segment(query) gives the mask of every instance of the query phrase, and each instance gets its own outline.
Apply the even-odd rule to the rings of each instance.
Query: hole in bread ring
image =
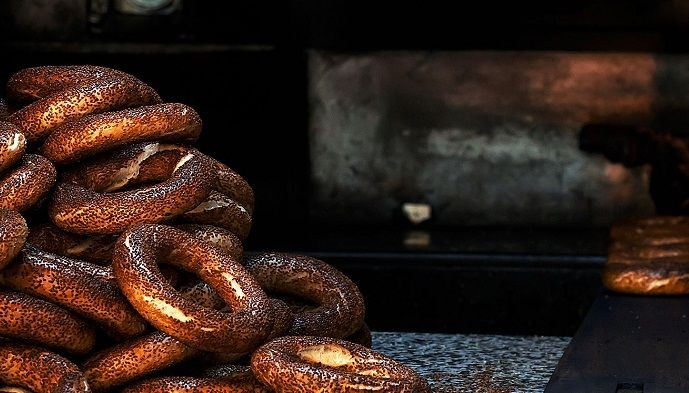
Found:
[[[179,160],[177,167],[168,179],[160,183],[133,190],[108,193],[102,193],[87,189],[77,184],[65,183],[58,184],[49,205],[48,212],[53,222],[59,227],[70,232],[85,234],[109,234],[120,233],[129,226],[141,223],[155,223],[170,219],[197,205],[207,197],[210,192],[214,179],[206,175],[209,171],[207,162],[201,158],[195,150],[191,151]]]
[[[303,299],[316,305],[294,313],[294,323],[288,334],[293,335],[307,335],[343,338],[355,333],[364,323],[365,307],[363,297],[358,288],[350,279],[333,267],[317,259],[305,256],[279,253],[257,253],[245,257],[245,266],[267,292],[279,295],[284,294]]]
[[[113,270],[123,292],[137,311],[156,328],[193,347],[212,352],[246,352],[259,344],[269,335],[273,325],[269,300],[258,284],[242,266],[220,250],[178,229],[162,225],[139,225],[130,228],[120,236],[116,244],[113,259]],[[231,312],[221,312],[198,304],[185,298],[163,279],[157,266],[158,262],[167,263],[196,274],[211,286],[230,308]]]
[[[147,142],[128,146],[105,156],[98,157],[84,164],[66,171],[62,176],[62,181],[77,184],[98,192],[111,192],[121,190],[128,190],[134,187],[158,182],[168,178],[180,160],[193,149],[187,147],[151,142]],[[244,179],[225,165],[209,157],[197,152],[213,170],[214,180],[213,190],[206,199],[180,216],[180,220],[203,225],[211,225],[229,230],[242,240],[247,237],[252,225],[251,213],[254,201],[252,189]]]

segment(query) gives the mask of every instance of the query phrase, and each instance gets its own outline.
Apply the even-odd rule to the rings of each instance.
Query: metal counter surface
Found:
[[[543,337],[480,335],[373,332],[373,348],[415,369],[427,379],[436,393],[474,392],[479,393],[519,393],[542,392],[571,338],[567,337]]]

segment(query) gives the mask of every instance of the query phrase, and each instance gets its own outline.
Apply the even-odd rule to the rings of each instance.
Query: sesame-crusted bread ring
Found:
[[[158,181],[167,177],[181,155],[185,154],[187,147],[152,142],[145,142],[137,144],[133,144],[113,153],[112,155],[103,157],[86,164],[84,170],[79,175],[93,176],[97,175],[108,177],[108,172],[117,171],[124,167],[136,168],[136,171],[130,171],[129,184],[145,183]],[[250,213],[254,210],[254,196],[252,188],[243,177],[223,163],[209,156],[205,156],[213,165],[217,180],[217,184],[213,188],[239,204]]]
[[[87,359],[82,368],[89,383],[95,391],[107,390],[111,388],[165,369],[200,354],[199,351],[160,331],[156,331],[146,335],[114,346],[101,351]],[[206,307],[217,309],[224,306],[224,302],[209,287],[205,286],[203,281],[199,281],[197,285],[180,288],[180,294],[186,298]]]
[[[90,389],[81,372],[71,361],[57,354],[35,347],[6,342],[0,342],[0,382],[27,389],[35,393],[88,393]],[[24,390],[11,390],[4,387],[3,391],[17,393]]]
[[[282,294],[304,299],[317,306],[294,314],[294,323],[288,334],[293,335],[308,335],[344,338],[356,332],[364,323],[365,307],[363,297],[358,288],[350,279],[333,267],[322,261],[306,256],[278,253],[258,253],[245,257],[244,264],[259,283],[268,293]]]
[[[188,143],[196,141],[201,133],[201,120],[197,112],[191,107],[178,103],[165,103],[126,109],[118,111],[90,115],[64,123],[54,128],[40,149],[41,153],[55,163],[66,164],[95,154],[131,143],[153,140]]]
[[[183,377],[161,377],[140,382],[123,390],[123,393],[269,393],[273,391],[257,382],[241,378],[205,378]]]
[[[57,173],[55,168],[51,162],[42,156],[33,154],[26,154],[21,159],[18,164],[0,175],[0,208],[4,208],[16,210],[21,212],[26,210],[32,206],[37,202],[48,192],[55,182]]]
[[[357,344],[342,340],[321,337],[301,336],[288,336],[274,340],[255,351],[251,359],[251,368],[257,379],[278,393],[299,393],[311,391],[318,392],[347,393],[375,392],[388,393],[430,393],[430,388],[427,382],[412,369],[388,357]]]
[[[181,219],[193,223],[218,226],[226,229],[237,235],[241,240],[245,240],[249,234],[252,224],[252,217],[249,211],[241,205],[224,194],[217,191],[212,191],[209,195],[207,199],[197,206],[181,215]]]
[[[20,128],[11,123],[3,121],[0,121],[0,174],[19,160],[25,151],[26,144],[26,140]]]
[[[243,247],[239,238],[233,233],[226,229],[210,225],[190,224],[179,224],[174,226],[202,240],[212,244],[226,252],[233,259],[241,262],[243,259]]]
[[[0,208],[0,269],[4,268],[19,252],[27,239],[28,229],[26,222],[20,214],[12,210]]]
[[[26,241],[41,249],[58,255],[87,261],[107,266],[111,263],[113,247],[119,235],[79,235],[65,231],[51,223],[34,225],[30,230]],[[203,240],[211,243],[227,252],[234,260],[242,261],[243,250],[241,242],[237,236],[225,229],[208,225],[186,224],[179,224],[174,226]]]
[[[43,66],[26,68],[19,71],[12,75],[8,81],[6,86],[8,99],[14,102],[21,103],[29,103],[57,92],[65,90],[69,88],[109,76],[132,76],[124,72],[114,69],[100,66],[86,65],[71,65],[67,66]]]
[[[7,87],[9,96],[18,101],[25,101],[32,98],[37,100],[11,114],[7,119],[21,128],[29,142],[33,143],[44,139],[57,127],[74,119],[92,114],[138,106],[156,104],[162,101],[155,90],[132,76],[122,72],[102,68],[74,67],[37,67],[22,70],[11,77]],[[50,82],[59,79],[60,83]]]
[[[0,336],[25,340],[54,348],[62,349],[75,354],[83,354],[89,352],[95,344],[95,330],[85,322],[68,311],[58,306],[23,293],[2,290],[0,294]]]
[[[95,392],[103,391],[126,383],[130,381],[167,368],[197,355],[198,351],[160,331],[156,331],[101,351],[92,356],[83,364],[82,369],[87,380]]]
[[[61,181],[78,184],[95,191],[115,191],[141,184],[148,184],[161,181],[169,177],[177,162],[191,150],[187,147],[153,142],[146,142],[128,146],[106,155],[102,155],[81,165],[73,167],[63,173]],[[227,229],[243,240],[247,237],[252,225],[251,215],[254,203],[253,190],[243,178],[227,166],[212,158],[201,154],[213,169],[214,190],[206,200],[183,214],[180,218],[193,223],[211,225]]]
[[[142,334],[148,325],[136,312],[122,295],[116,283],[102,278],[109,273],[107,268],[63,257],[43,251],[31,246],[26,246],[20,258],[18,258],[5,269],[0,271],[0,283],[7,287],[57,304],[101,325],[108,333],[116,337],[132,337]]]
[[[103,265],[110,265],[112,254],[112,249],[117,238],[117,235],[96,235],[88,236],[71,233],[63,230],[51,223],[38,224],[31,227],[27,238],[27,242],[45,251],[67,257],[91,262]]]
[[[178,229],[162,225],[138,225],[130,228],[121,235],[115,247],[113,258],[113,269],[121,289],[132,305],[147,321],[160,330],[193,347],[212,352],[246,352],[256,347],[270,334],[273,323],[269,299],[244,267],[221,250]],[[228,313],[205,307],[185,298],[164,280],[157,266],[159,262],[170,264],[198,275],[203,281],[207,282],[233,311]]]
[[[58,227],[70,232],[85,234],[111,234],[120,233],[132,225],[143,223],[155,223],[170,219],[196,206],[208,196],[215,178],[207,175],[209,171],[207,161],[203,159],[193,149],[178,161],[175,169],[167,180],[157,184],[145,186],[134,190],[105,193],[96,192],[75,184],[62,183],[57,186],[48,208],[49,216]]]

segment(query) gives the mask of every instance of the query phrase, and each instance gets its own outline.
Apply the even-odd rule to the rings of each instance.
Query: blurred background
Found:
[[[608,225],[616,219],[654,214],[654,203],[680,189],[689,192],[680,175],[659,176],[663,153],[647,152],[649,129],[682,142],[689,124],[689,1],[520,2],[507,5],[490,1],[450,6],[438,1],[409,4],[389,2],[286,0],[279,2],[207,2],[183,0],[8,0],[0,3],[0,76],[3,81],[19,69],[36,65],[95,64],[126,70],[157,89],[166,101],[188,103],[200,112],[205,126],[198,148],[233,167],[249,181],[256,193],[255,223],[246,249],[296,251],[319,257],[339,267],[358,283],[367,298],[369,325],[375,330],[478,333],[572,335],[600,288],[599,270],[605,259]],[[649,183],[658,187],[652,199]]]

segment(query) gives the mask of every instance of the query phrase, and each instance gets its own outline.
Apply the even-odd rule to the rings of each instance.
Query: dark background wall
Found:
[[[509,51],[607,52],[684,53],[689,47],[689,7],[684,1],[522,2],[505,5],[500,2],[473,2],[459,5],[436,1],[417,3],[309,0],[236,2],[164,1],[162,10],[131,14],[136,1],[78,0],[11,0],[0,3],[0,81],[22,67],[50,64],[98,64],[126,70],[155,87],[167,101],[181,101],[196,107],[204,121],[204,133],[198,147],[238,170],[254,187],[257,197],[254,227],[246,248],[294,250],[320,256],[342,268],[360,284],[369,304],[369,321],[374,329],[555,334],[572,334],[598,288],[598,272],[606,242],[605,229],[583,228],[554,230],[505,226],[475,229],[452,223],[427,223],[417,227],[395,214],[374,224],[314,213],[315,194],[312,174],[323,165],[314,160],[310,144],[309,52],[356,58],[380,51]],[[669,116],[662,121],[671,126],[682,122],[682,116]]]

